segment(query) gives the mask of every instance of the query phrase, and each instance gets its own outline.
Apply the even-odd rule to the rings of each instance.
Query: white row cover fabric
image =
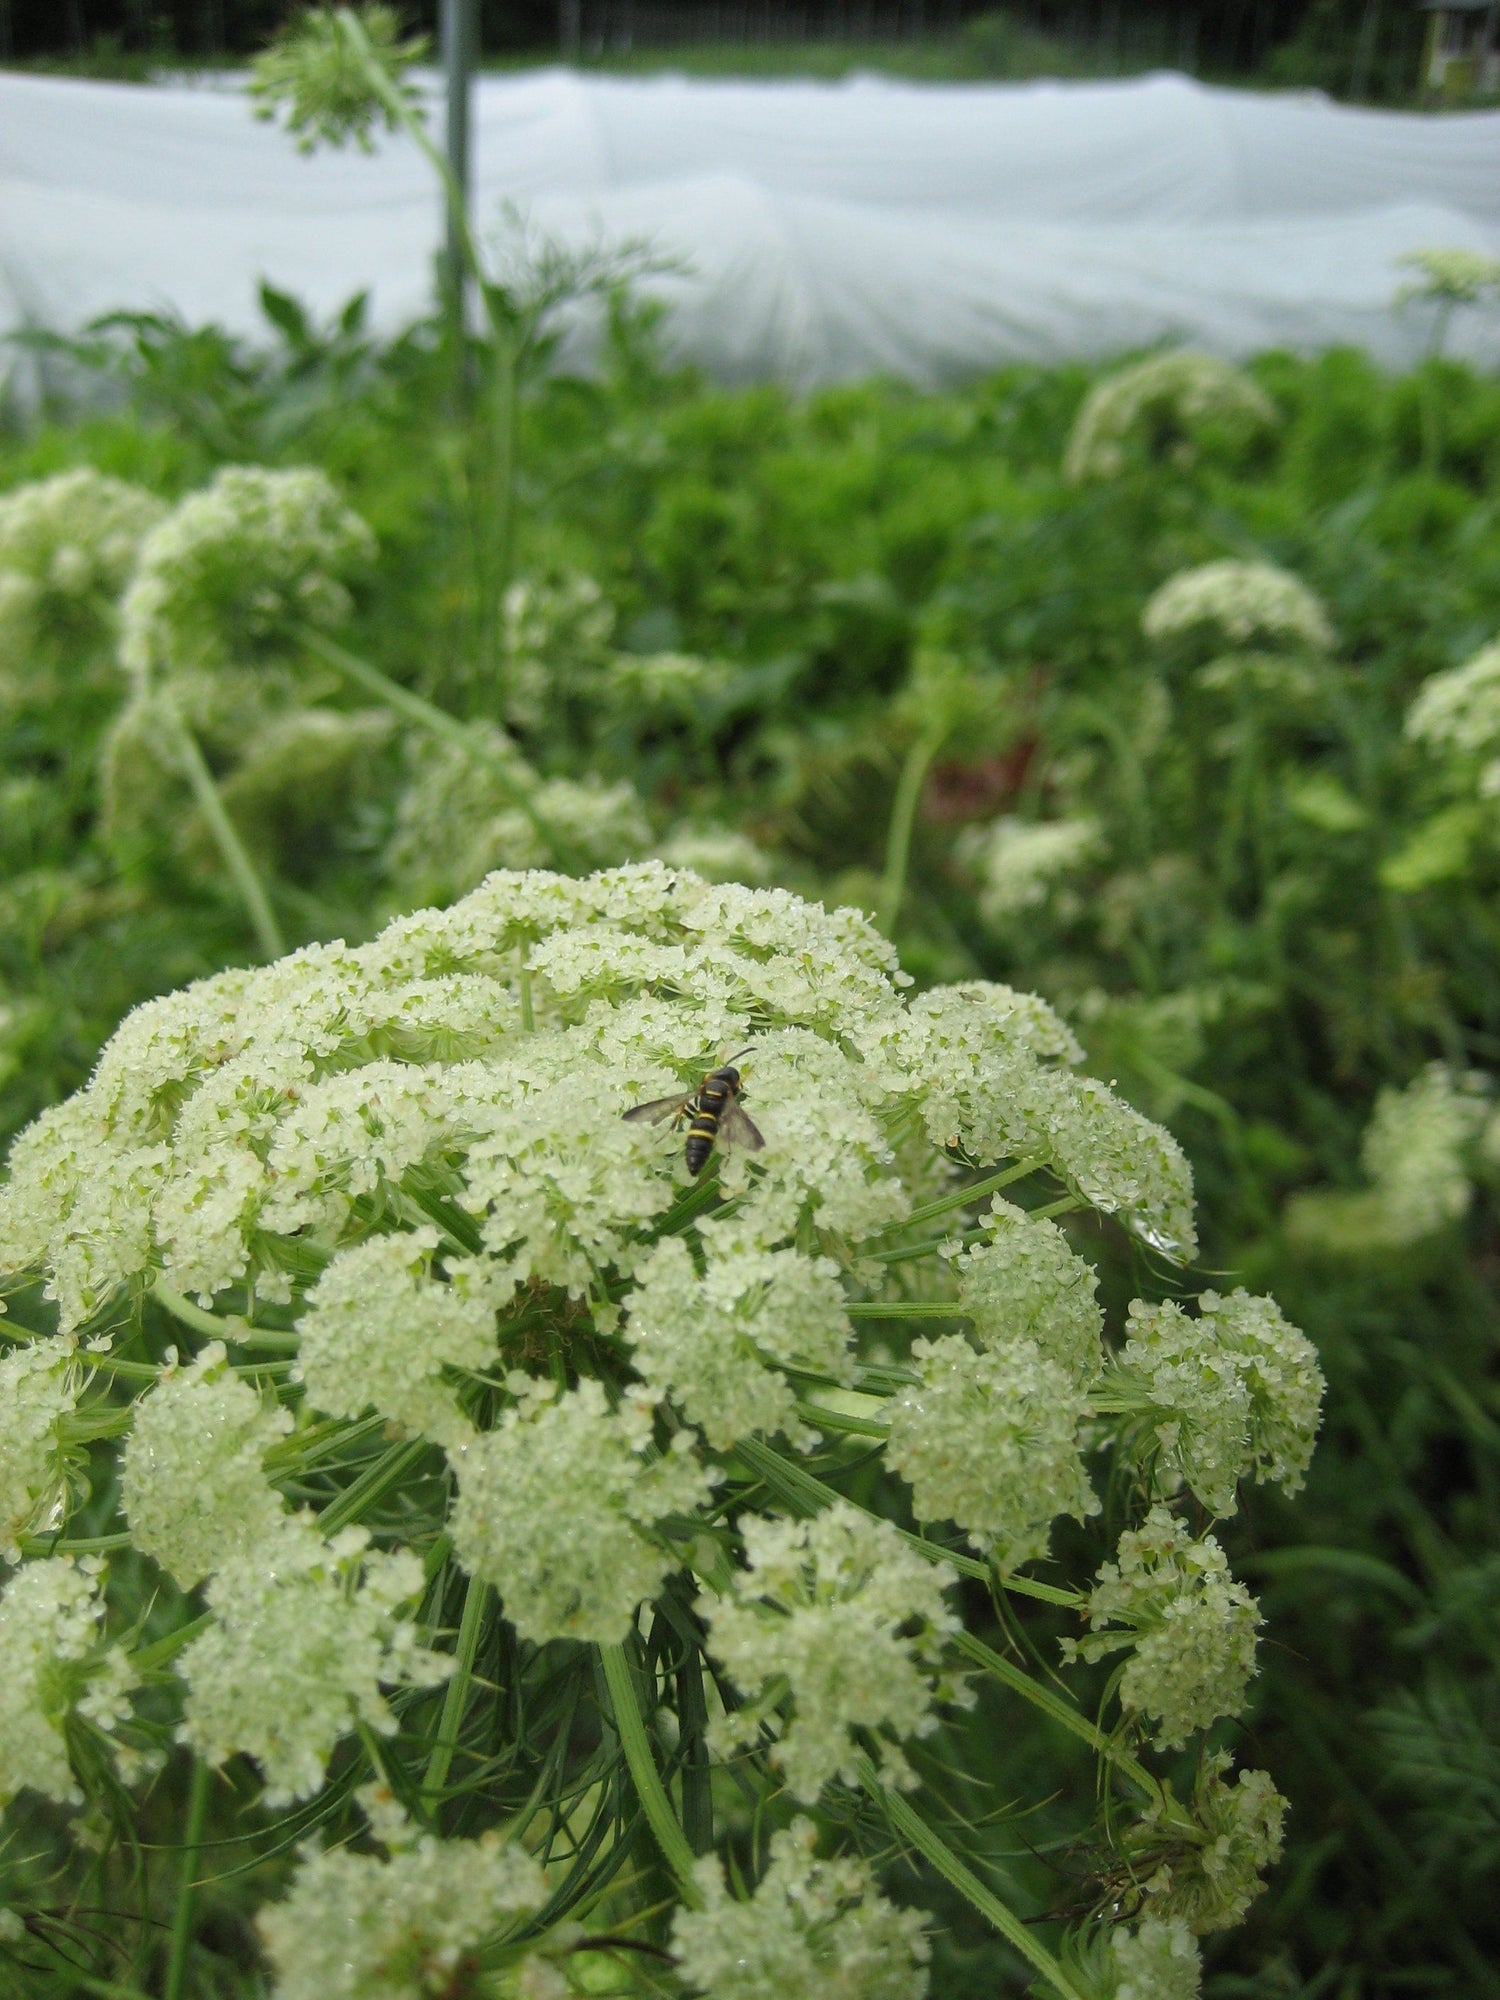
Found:
[[[549,70],[479,82],[475,117],[476,207],[482,230],[499,238],[502,205],[515,203],[533,228],[570,246],[645,238],[680,268],[644,281],[667,305],[668,347],[731,380],[772,374],[811,384],[881,371],[931,383],[1023,358],[1096,357],[1165,340],[1238,355],[1273,345],[1310,349],[1347,341],[1399,366],[1423,351],[1431,321],[1421,309],[1391,310],[1403,252],[1454,244],[1500,254],[1500,114],[1417,115],[1348,110],[1312,96],[1264,96],[1210,89],[1173,74],[1124,83],[932,87],[864,76],[839,85],[603,78]],[[390,139],[375,153],[296,154],[283,134],[253,120],[237,81],[143,88],[0,74],[0,332],[25,322],[68,331],[111,309],[162,309],[258,335],[257,284],[263,277],[324,315],[367,288],[376,325],[391,331],[425,309],[441,222],[430,171],[410,143]],[[1460,313],[1449,344],[1486,361],[1500,358],[1496,314]],[[579,321],[573,352],[586,359],[590,329]]]

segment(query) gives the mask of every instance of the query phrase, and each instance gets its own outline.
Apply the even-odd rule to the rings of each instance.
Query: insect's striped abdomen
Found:
[[[699,1106],[690,1121],[685,1142],[685,1158],[689,1172],[695,1176],[700,1173],[712,1150],[719,1128],[719,1110],[704,1107],[700,1096]]]
[[[738,1088],[739,1070],[726,1066],[707,1075],[698,1092],[685,1143],[685,1158],[690,1174],[697,1176],[706,1164],[718,1134],[722,1111]]]

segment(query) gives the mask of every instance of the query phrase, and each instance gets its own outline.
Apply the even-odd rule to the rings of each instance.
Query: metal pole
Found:
[[[441,0],[441,49],[446,85],[446,116],[445,135],[447,159],[467,213],[471,210],[470,111],[472,82],[477,52],[477,0]],[[455,218],[450,212],[447,219],[445,278],[449,295],[460,325],[467,288],[462,248]]]

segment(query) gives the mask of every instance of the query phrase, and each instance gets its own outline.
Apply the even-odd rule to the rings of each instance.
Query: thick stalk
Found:
[[[887,837],[887,848],[878,915],[879,926],[887,937],[892,937],[904,897],[915,818],[927,773],[948,732],[946,727],[935,727],[922,734],[909,749],[898,780]]]
[[[181,1863],[180,1883],[170,1942],[168,1962],[163,1989],[163,2000],[182,2000],[189,1948],[191,1941],[198,1868],[211,1781],[211,1770],[203,1759],[194,1758]]]
[[[676,1879],[683,1901],[696,1908],[701,1900],[694,1878],[694,1852],[675,1813],[652,1754],[638,1700],[632,1671],[622,1644],[600,1645],[598,1649],[616,1728],[638,1800],[667,1863]]]
[[[286,955],[287,947],[261,880],[229,817],[217,785],[193,733],[168,696],[159,698],[174,748],[200,810],[250,918],[264,956],[272,960]]]
[[[915,1848],[1011,1945],[1035,1969],[1062,2000],[1084,2000],[1078,1988],[1059,1963],[1009,1907],[975,1875],[965,1862],[900,1794],[884,1786],[868,1757],[859,1759],[859,1780],[872,1799],[882,1808],[895,1831]]]

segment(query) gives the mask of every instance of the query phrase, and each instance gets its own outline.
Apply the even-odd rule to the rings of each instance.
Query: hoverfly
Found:
[[[633,1107],[624,1113],[625,1120],[658,1122],[669,1117],[676,1123],[685,1115],[690,1116],[685,1145],[685,1159],[690,1174],[696,1177],[704,1168],[717,1139],[726,1147],[741,1143],[751,1150],[760,1150],[764,1144],[763,1135],[742,1109],[743,1091],[738,1068],[726,1063],[707,1073],[695,1092],[653,1100]]]

